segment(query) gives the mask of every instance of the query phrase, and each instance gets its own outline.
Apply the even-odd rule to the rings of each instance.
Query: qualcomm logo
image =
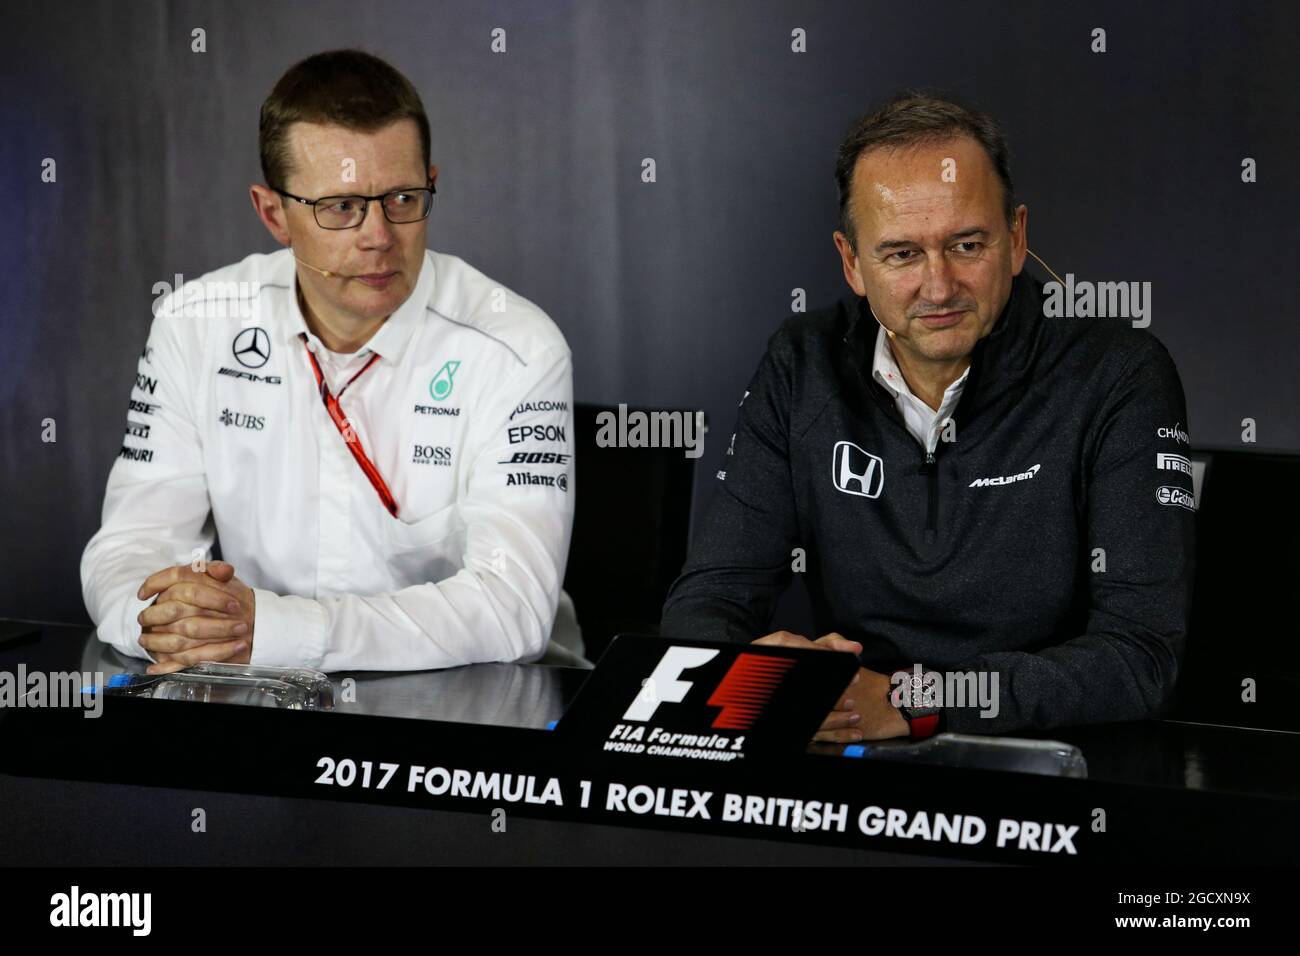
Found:
[[[979,487],[1004,485],[1033,478],[1041,468],[1041,464],[1036,464],[1026,471],[1018,474],[993,478],[980,478],[971,482],[968,487]]]
[[[848,441],[840,441],[834,446],[832,476],[834,486],[843,493],[877,499],[883,490],[883,460]]]

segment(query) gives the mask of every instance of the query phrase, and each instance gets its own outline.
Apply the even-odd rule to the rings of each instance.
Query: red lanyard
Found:
[[[307,353],[315,375],[322,400],[331,418],[345,440],[352,455],[375,488],[388,511],[396,518],[398,507],[381,474],[367,456],[341,408],[338,399],[330,392],[314,354],[307,347]],[[376,353],[340,390],[340,397],[352,383],[371,367],[380,356]],[[307,345],[305,335],[300,335],[306,349]]]

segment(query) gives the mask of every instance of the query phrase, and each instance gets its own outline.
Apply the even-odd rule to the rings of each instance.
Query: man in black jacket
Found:
[[[775,334],[744,396],[713,500],[664,608],[663,635],[736,640],[853,652],[863,666],[815,739],[840,742],[949,731],[987,733],[1149,717],[1169,700],[1180,664],[1190,602],[1194,512],[1185,402],[1175,363],[1158,339],[1122,319],[1047,317],[1043,285],[1025,273],[1027,209],[1014,203],[1005,142],[992,118],[945,99],[904,93],[864,120],[842,145],[837,166],[842,226],[834,237],[853,296],[826,312],[790,317]],[[820,639],[768,632],[774,603],[797,571],[805,573]]]

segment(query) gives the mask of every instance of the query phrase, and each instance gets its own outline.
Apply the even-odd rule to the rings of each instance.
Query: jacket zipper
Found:
[[[937,462],[935,453],[922,446],[922,461],[919,473],[927,477],[927,494],[926,517],[924,530],[927,543],[932,542],[937,534],[938,488]],[[870,382],[860,362],[855,361],[860,384],[873,396],[886,412],[886,417],[892,420],[910,439],[915,440],[902,418],[894,402],[886,400],[875,391],[876,386],[874,382]],[[844,340],[846,344],[851,344],[847,335]]]
[[[927,534],[927,539],[932,539],[937,532],[938,488],[938,479],[935,453],[926,450],[921,468],[921,472],[927,476],[927,504],[925,529]]]

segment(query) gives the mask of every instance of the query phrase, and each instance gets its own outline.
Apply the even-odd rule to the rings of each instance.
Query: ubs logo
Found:
[[[239,363],[248,368],[259,368],[266,364],[269,359],[270,347],[269,335],[260,327],[253,327],[242,330],[234,339],[232,345],[232,353]]]
[[[252,415],[247,413],[234,412],[224,407],[219,416],[219,421],[226,426],[261,431],[265,426],[265,417]]]
[[[883,460],[848,441],[838,441],[834,447],[833,454],[832,480],[837,489],[847,494],[878,499],[883,489]]]

